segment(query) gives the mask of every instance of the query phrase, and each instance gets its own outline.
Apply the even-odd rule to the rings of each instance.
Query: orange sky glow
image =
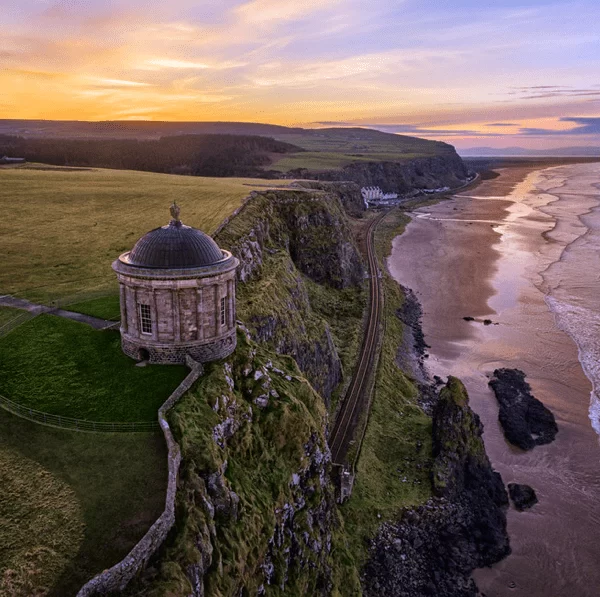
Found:
[[[599,144],[600,135],[600,37],[595,23],[600,22],[600,7],[589,0],[565,4],[536,1],[490,3],[461,0],[447,8],[433,0],[376,0],[368,4],[352,0],[260,0],[211,2],[176,0],[166,3],[136,0],[28,0],[5,7],[0,15],[0,118],[90,120],[126,119],[199,121],[214,120],[246,121],[307,126],[357,125],[445,140],[463,148],[474,145],[546,147]]]

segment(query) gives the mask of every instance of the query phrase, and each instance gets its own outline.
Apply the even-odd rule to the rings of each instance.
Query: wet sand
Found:
[[[482,592],[489,597],[516,595],[524,597],[594,597],[600,594],[600,446],[589,417],[591,383],[584,373],[574,339],[561,330],[545,299],[548,283],[543,274],[560,257],[571,238],[580,233],[568,217],[560,215],[555,190],[568,180],[578,194],[577,176],[600,174],[600,166],[591,164],[548,169],[518,168],[503,169],[499,178],[487,181],[450,201],[419,210],[403,235],[395,239],[388,266],[396,280],[415,291],[424,308],[423,328],[430,348],[429,371],[443,377],[452,374],[460,377],[468,389],[473,409],[479,414],[485,426],[484,440],[492,463],[506,482],[528,483],[536,489],[540,503],[526,513],[509,510],[508,521],[513,554],[491,569],[476,571],[475,578]],[[525,453],[507,444],[497,421],[498,406],[486,382],[495,367],[516,367],[525,371],[534,394],[555,413],[560,432],[553,443]],[[586,201],[573,198],[571,209],[585,213]],[[581,263],[585,275],[599,276]],[[494,324],[485,327],[481,320],[490,318]],[[478,321],[465,322],[463,316],[474,316]]]

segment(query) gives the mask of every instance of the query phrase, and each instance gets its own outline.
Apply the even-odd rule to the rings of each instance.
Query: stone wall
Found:
[[[221,359],[232,353],[236,346],[236,332],[235,328],[218,338],[201,344],[195,343],[188,343],[176,345],[165,344],[161,345],[154,345],[130,341],[127,337],[122,337],[122,348],[124,353],[134,359],[141,360],[140,349],[146,350],[149,363],[172,364],[180,364],[185,363],[188,356],[199,362],[208,362]]]
[[[181,457],[181,452],[179,446],[173,437],[169,424],[166,418],[167,413],[204,372],[201,364],[194,361],[188,357],[186,364],[192,369],[188,375],[159,409],[158,414],[159,423],[164,435],[168,450],[168,483],[164,511],[147,532],[123,560],[95,577],[83,586],[77,594],[77,597],[89,597],[95,595],[101,595],[124,590],[127,585],[145,565],[166,539],[168,533],[175,523],[175,501],[177,489],[177,481]]]

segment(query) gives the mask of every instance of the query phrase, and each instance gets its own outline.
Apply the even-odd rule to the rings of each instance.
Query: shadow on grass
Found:
[[[119,332],[109,330],[98,331],[84,324],[51,315],[43,314],[25,323],[0,340],[0,393],[21,405],[52,414],[87,420],[117,422],[156,420],[158,408],[186,376],[188,370],[183,366],[167,366],[153,365],[141,368],[121,351]]]
[[[21,521],[34,529],[30,534],[16,542],[14,536],[5,537],[0,525],[0,543],[4,561],[0,561],[0,580],[7,567],[13,569],[26,568],[32,553],[48,553],[57,547],[56,538],[41,533],[36,537],[35,528],[60,528],[64,525],[83,525],[83,535],[76,556],[72,556],[73,550],[63,555],[66,562],[62,570],[44,569],[44,558],[38,562],[40,585],[50,589],[47,597],[66,597],[72,595],[91,577],[122,559],[148,529],[163,510],[167,479],[165,445],[160,431],[154,434],[94,434],[62,430],[37,425],[0,410],[0,451],[17,454],[41,466],[44,475],[52,475],[68,486],[68,490],[60,494],[61,499],[78,501],[78,504],[60,503],[56,495],[39,496],[43,489],[38,479],[22,474],[18,466],[10,470],[11,486],[18,488],[12,496],[3,487],[0,502],[0,517],[19,521],[24,512],[31,520]],[[42,497],[46,506],[38,511],[21,507],[34,497],[39,502]],[[65,521],[65,512],[79,513],[83,520]],[[18,595],[32,594],[24,591]]]

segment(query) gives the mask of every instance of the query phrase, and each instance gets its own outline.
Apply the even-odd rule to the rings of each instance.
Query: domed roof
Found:
[[[209,236],[200,230],[183,224],[179,219],[179,207],[173,204],[171,211],[173,218],[168,225],[152,230],[139,239],[127,256],[126,261],[129,265],[147,268],[192,268],[212,265],[223,260],[225,256],[214,240]]]

